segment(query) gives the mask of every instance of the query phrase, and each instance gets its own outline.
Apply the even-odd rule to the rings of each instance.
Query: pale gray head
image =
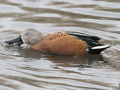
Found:
[[[28,29],[24,31],[23,31],[19,37],[12,40],[6,41],[4,42],[9,44],[18,43],[18,45],[20,45],[24,43],[25,44],[33,45],[39,42],[43,39],[43,35],[41,34],[42,33],[34,29]]]
[[[24,44],[34,45],[35,44],[39,42],[43,39],[43,37],[42,33],[34,29],[28,29],[24,31],[21,33],[21,38]]]

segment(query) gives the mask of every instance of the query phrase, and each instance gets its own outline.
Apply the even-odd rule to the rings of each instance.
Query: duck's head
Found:
[[[23,31],[20,36],[14,39],[7,41],[4,42],[9,44],[18,43],[18,45],[25,44],[33,45],[39,42],[43,39],[43,37],[42,33],[34,29],[28,29],[24,31]]]

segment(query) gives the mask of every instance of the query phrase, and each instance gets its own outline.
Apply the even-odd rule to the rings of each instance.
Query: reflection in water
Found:
[[[59,64],[64,66],[67,67],[68,66],[69,67],[71,65],[81,66],[86,65],[84,66],[88,67],[92,64],[94,63],[92,62],[98,62],[98,66],[99,65],[99,61],[103,61],[103,59],[102,55],[99,54],[95,55],[91,55],[91,54],[84,56],[71,56],[67,55],[69,56],[65,55],[54,54],[46,53],[42,52],[31,49],[21,49],[21,55],[19,56],[26,58],[26,59],[29,58],[38,58],[36,59],[46,58],[46,60],[48,60],[56,64],[56,65],[60,65]]]
[[[120,54],[120,39],[119,41],[120,33],[120,4],[118,0],[67,0],[69,1],[61,0],[58,1],[56,0],[0,0],[0,45],[1,43],[0,50],[0,90],[117,90],[120,82],[120,70],[119,72],[120,66],[119,62]],[[112,45],[112,47],[102,52],[102,55],[97,55],[75,56],[67,56],[41,52],[33,50],[29,48],[24,48],[15,46],[11,46],[5,47],[2,45],[5,40],[8,40],[18,36],[24,30],[29,28],[33,28],[40,31],[44,34],[56,32],[61,30],[74,31],[86,33],[92,35],[96,35],[102,38],[101,43]]]

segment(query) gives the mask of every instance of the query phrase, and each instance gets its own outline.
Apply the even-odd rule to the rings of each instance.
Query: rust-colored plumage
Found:
[[[82,55],[87,54],[86,50],[88,47],[87,43],[86,42],[79,39],[73,36],[69,35],[68,35],[62,31],[61,32],[57,32],[52,34],[45,35],[43,40],[34,45],[31,46],[33,49],[42,51],[54,53],[58,54],[71,55]]]

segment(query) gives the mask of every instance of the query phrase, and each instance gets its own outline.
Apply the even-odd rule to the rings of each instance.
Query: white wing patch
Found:
[[[110,47],[110,45],[103,45],[105,46],[100,46],[92,47],[92,49],[101,49]]]

